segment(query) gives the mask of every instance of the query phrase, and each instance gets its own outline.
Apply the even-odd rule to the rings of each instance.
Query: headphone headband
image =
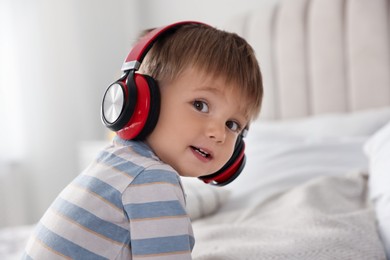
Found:
[[[126,71],[134,69],[134,70],[138,70],[140,66],[142,61],[146,54],[153,45],[156,40],[164,33],[176,27],[186,24],[199,24],[206,25],[206,24],[194,21],[182,21],[165,26],[157,28],[148,33],[138,41],[138,42],[132,49],[125,60],[122,66],[121,70]]]

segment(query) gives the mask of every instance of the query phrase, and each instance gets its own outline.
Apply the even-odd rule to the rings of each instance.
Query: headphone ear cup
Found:
[[[160,105],[160,93],[156,82],[150,76],[132,72],[127,78],[126,84],[129,89],[132,88],[136,89],[137,95],[135,101],[135,107],[131,117],[128,120],[123,128],[117,131],[118,136],[126,140],[142,140],[154,129],[159,115]]]
[[[139,75],[142,76],[146,79],[147,83],[150,93],[150,107],[145,124],[141,131],[134,139],[137,140],[144,140],[154,129],[157,123],[159,117],[160,111],[160,101],[161,97],[160,96],[160,92],[158,84],[151,76],[147,75]]]
[[[132,116],[133,116],[136,105],[137,99],[137,90],[134,84],[129,86],[125,83],[125,79],[133,76],[132,72],[131,75],[121,78],[115,82],[110,85],[105,92],[103,98],[101,108],[101,118],[104,124],[108,128],[113,131],[118,131],[126,126]]]
[[[226,164],[217,172],[206,176],[198,177],[206,183],[209,183],[213,185],[220,186],[224,186],[230,183],[238,177],[242,171],[244,167],[246,162],[245,149],[245,144],[241,136],[239,136],[236,142],[235,148],[233,154]]]

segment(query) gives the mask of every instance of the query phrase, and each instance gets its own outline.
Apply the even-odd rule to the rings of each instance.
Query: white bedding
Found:
[[[373,134],[390,120],[390,108],[363,111],[351,114],[332,114],[288,121],[255,123],[251,128],[246,142],[248,162],[244,172],[237,180],[227,187],[232,193],[230,200],[213,216],[194,221],[194,228],[197,241],[194,255],[194,259],[385,259],[383,245],[379,235],[375,212],[370,201],[366,201],[369,193],[366,177],[369,167],[369,161],[363,150],[363,146]],[[383,206],[389,209],[390,204]]]
[[[367,201],[367,179],[363,174],[356,173],[351,175],[336,177],[319,177],[257,204],[251,204],[244,208],[217,214],[201,221],[195,221],[194,228],[197,241],[193,254],[194,259],[204,260],[219,259],[284,259],[288,260],[323,259],[385,259],[383,247],[378,235],[376,227],[374,210]]]
[[[370,162],[369,167],[370,177],[369,181],[370,197],[374,204],[381,238],[385,246],[388,259],[390,258],[390,187],[389,189],[390,177],[390,122],[373,135],[366,143],[364,147]]]
[[[390,120],[390,107],[346,114],[330,114],[294,120],[264,122],[259,121],[252,124],[246,142],[247,163],[243,174],[228,187],[233,193],[233,198],[243,196],[247,199],[236,202],[239,204],[244,203],[248,204],[251,200],[260,201],[274,194],[296,186],[312,178],[320,176],[340,176],[352,171],[368,172],[368,159],[363,150],[363,146],[367,139]],[[257,196],[249,196],[255,192]]]
[[[23,226],[4,228],[0,231],[0,259],[9,260],[16,260],[21,258],[21,254],[29,236],[33,229],[33,226],[27,225],[28,226]]]

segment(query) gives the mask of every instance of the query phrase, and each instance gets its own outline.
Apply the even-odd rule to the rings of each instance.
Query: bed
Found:
[[[386,259],[385,252],[390,253],[390,124],[390,37],[390,0],[364,0],[347,1],[339,0],[304,0],[280,1],[263,1],[261,8],[238,16],[231,20],[225,28],[244,36],[255,49],[264,76],[265,96],[261,117],[251,125],[246,143],[247,164],[244,173],[226,189],[229,193],[219,190],[222,197],[228,197],[217,211],[193,222],[197,243],[193,254],[195,259]]]
[[[196,243],[193,253],[193,259],[386,259],[386,252],[390,252],[390,165],[390,59],[390,0],[384,0],[283,0],[263,0],[260,8],[234,17],[228,22],[225,29],[236,32],[248,40],[256,51],[263,74],[265,89],[265,98],[260,118],[251,125],[248,136],[245,140],[247,161],[246,168],[236,181],[224,187],[208,186],[197,180],[182,178],[187,195],[188,212],[192,219]],[[32,228],[26,226],[0,230],[0,259],[17,259]]]
[[[386,125],[390,117],[390,108],[385,108],[344,115],[326,115],[274,124],[266,123],[253,126],[248,141],[247,155],[248,159],[246,170],[242,176],[224,190],[218,190],[222,206],[213,213],[194,221],[194,229],[197,242],[194,252],[195,259],[385,259],[384,250],[385,240],[379,229],[388,230],[390,207],[389,201],[390,165],[389,161],[390,149],[390,125]],[[383,157],[385,172],[374,183],[371,179],[369,156]],[[383,200],[384,204],[375,209],[374,196]],[[384,144],[378,137],[387,142],[387,149],[379,148],[378,144]],[[381,130],[375,132],[376,126],[386,124]],[[206,201],[211,196],[204,196],[202,200]]]

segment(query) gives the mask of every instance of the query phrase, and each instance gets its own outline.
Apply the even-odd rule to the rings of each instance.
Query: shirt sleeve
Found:
[[[144,259],[191,259],[191,252],[194,245],[194,239],[190,219],[186,212],[184,196],[179,177],[176,173],[162,170],[146,170],[136,177],[123,194],[123,201],[124,209],[129,219],[130,229],[130,246],[132,253],[133,259],[141,258]]]

